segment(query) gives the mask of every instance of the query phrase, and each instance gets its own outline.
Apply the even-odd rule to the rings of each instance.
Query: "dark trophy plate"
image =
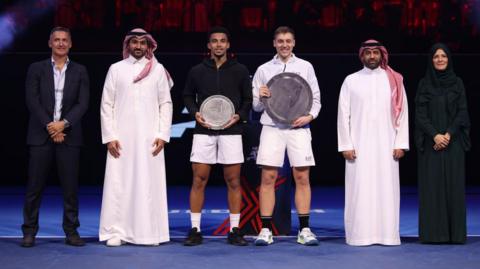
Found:
[[[290,124],[300,116],[308,115],[313,103],[313,95],[310,87],[307,81],[297,74],[288,72],[284,72],[276,75],[268,81],[267,85],[272,95],[268,98],[262,98],[262,102],[265,104],[267,113],[275,122],[285,124]]]
[[[211,129],[216,130],[221,130],[231,119],[235,112],[234,106],[230,99],[222,95],[212,95],[203,101],[200,107],[200,113],[205,120],[211,127]]]

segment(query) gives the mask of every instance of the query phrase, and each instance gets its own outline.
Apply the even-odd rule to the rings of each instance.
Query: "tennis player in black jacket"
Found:
[[[228,243],[241,246],[248,245],[239,228],[241,205],[242,200],[240,178],[241,165],[244,161],[242,142],[242,125],[247,121],[252,101],[252,86],[247,68],[232,58],[227,56],[227,52],[230,46],[230,35],[227,29],[220,27],[214,27],[209,32],[207,45],[211,56],[192,68],[188,75],[183,95],[185,104],[189,112],[196,120],[190,160],[192,162],[193,180],[190,196],[190,203],[192,227],[184,244],[188,246],[198,245],[202,243],[202,237],[200,229],[201,212],[204,202],[204,193],[208,180],[212,165],[218,163],[223,165],[224,176],[228,189],[228,202],[230,213],[230,232],[228,236]],[[200,113],[200,106],[205,99],[213,95],[222,95],[228,98],[234,105],[235,113],[230,120],[221,130],[212,130]]]

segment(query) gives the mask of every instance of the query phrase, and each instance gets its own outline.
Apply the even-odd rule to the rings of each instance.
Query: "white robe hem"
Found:
[[[355,246],[367,246],[376,244],[383,245],[394,246],[401,245],[401,243],[400,239],[396,239],[390,238],[391,239],[385,238],[380,239],[376,238],[372,238],[370,239],[357,239],[353,240],[351,239],[347,239],[346,242],[348,245]]]
[[[138,238],[133,239],[125,237],[124,235],[107,234],[103,235],[104,234],[100,235],[99,236],[99,241],[107,241],[110,239],[115,238],[119,238],[123,241],[128,243],[140,245],[149,245],[163,243],[171,241],[169,236],[152,237]]]

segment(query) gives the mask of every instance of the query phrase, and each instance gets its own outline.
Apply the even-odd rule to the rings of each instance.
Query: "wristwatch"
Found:
[[[63,119],[63,121],[65,125],[65,129],[69,127],[70,127],[70,123],[67,119]]]

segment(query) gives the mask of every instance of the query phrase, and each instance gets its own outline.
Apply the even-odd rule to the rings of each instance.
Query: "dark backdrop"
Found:
[[[0,136],[0,160],[1,166],[0,185],[25,185],[28,154],[25,139],[28,116],[24,99],[24,81],[28,65],[32,62],[50,57],[48,53],[17,53],[13,52],[0,54],[0,106],[3,126]],[[296,54],[314,64],[321,91],[322,109],[319,116],[312,124],[313,145],[317,166],[312,169],[311,180],[314,185],[342,185],[344,176],[344,162],[336,147],[336,119],[339,90],[345,76],[362,68],[356,54],[303,54]],[[103,184],[106,151],[105,146],[101,144],[99,109],[103,84],[109,65],[120,59],[120,53],[76,53],[72,51],[70,58],[87,66],[91,82],[90,107],[83,120],[86,145],[82,151],[81,168],[81,183],[87,185]],[[463,78],[466,87],[472,124],[471,136],[473,141],[472,151],[467,154],[467,180],[469,184],[477,184],[480,173],[475,166],[479,152],[477,147],[479,108],[478,104],[480,83],[478,72],[473,67],[478,65],[480,54],[456,54],[453,59],[456,73]],[[174,105],[174,123],[184,122],[192,120],[189,116],[181,113],[184,108],[181,95],[186,75],[190,67],[202,60],[203,55],[199,53],[159,53],[156,58],[169,70],[176,84],[171,92]],[[181,138],[173,139],[166,147],[167,181],[169,185],[178,185],[189,184],[191,180],[191,172],[189,158],[192,136],[191,130],[187,130]],[[390,61],[392,67],[404,75],[409,104],[410,124],[410,134],[413,133],[414,98],[418,81],[424,75],[426,64],[426,56],[422,54],[393,54]],[[401,184],[416,184],[416,152],[411,140],[411,150],[401,162]],[[252,75],[260,64],[269,60],[274,55],[269,53],[254,54],[250,53],[237,53],[237,59],[248,67]],[[221,179],[216,176],[210,183],[223,184]],[[52,173],[51,183],[56,181],[55,173]]]

